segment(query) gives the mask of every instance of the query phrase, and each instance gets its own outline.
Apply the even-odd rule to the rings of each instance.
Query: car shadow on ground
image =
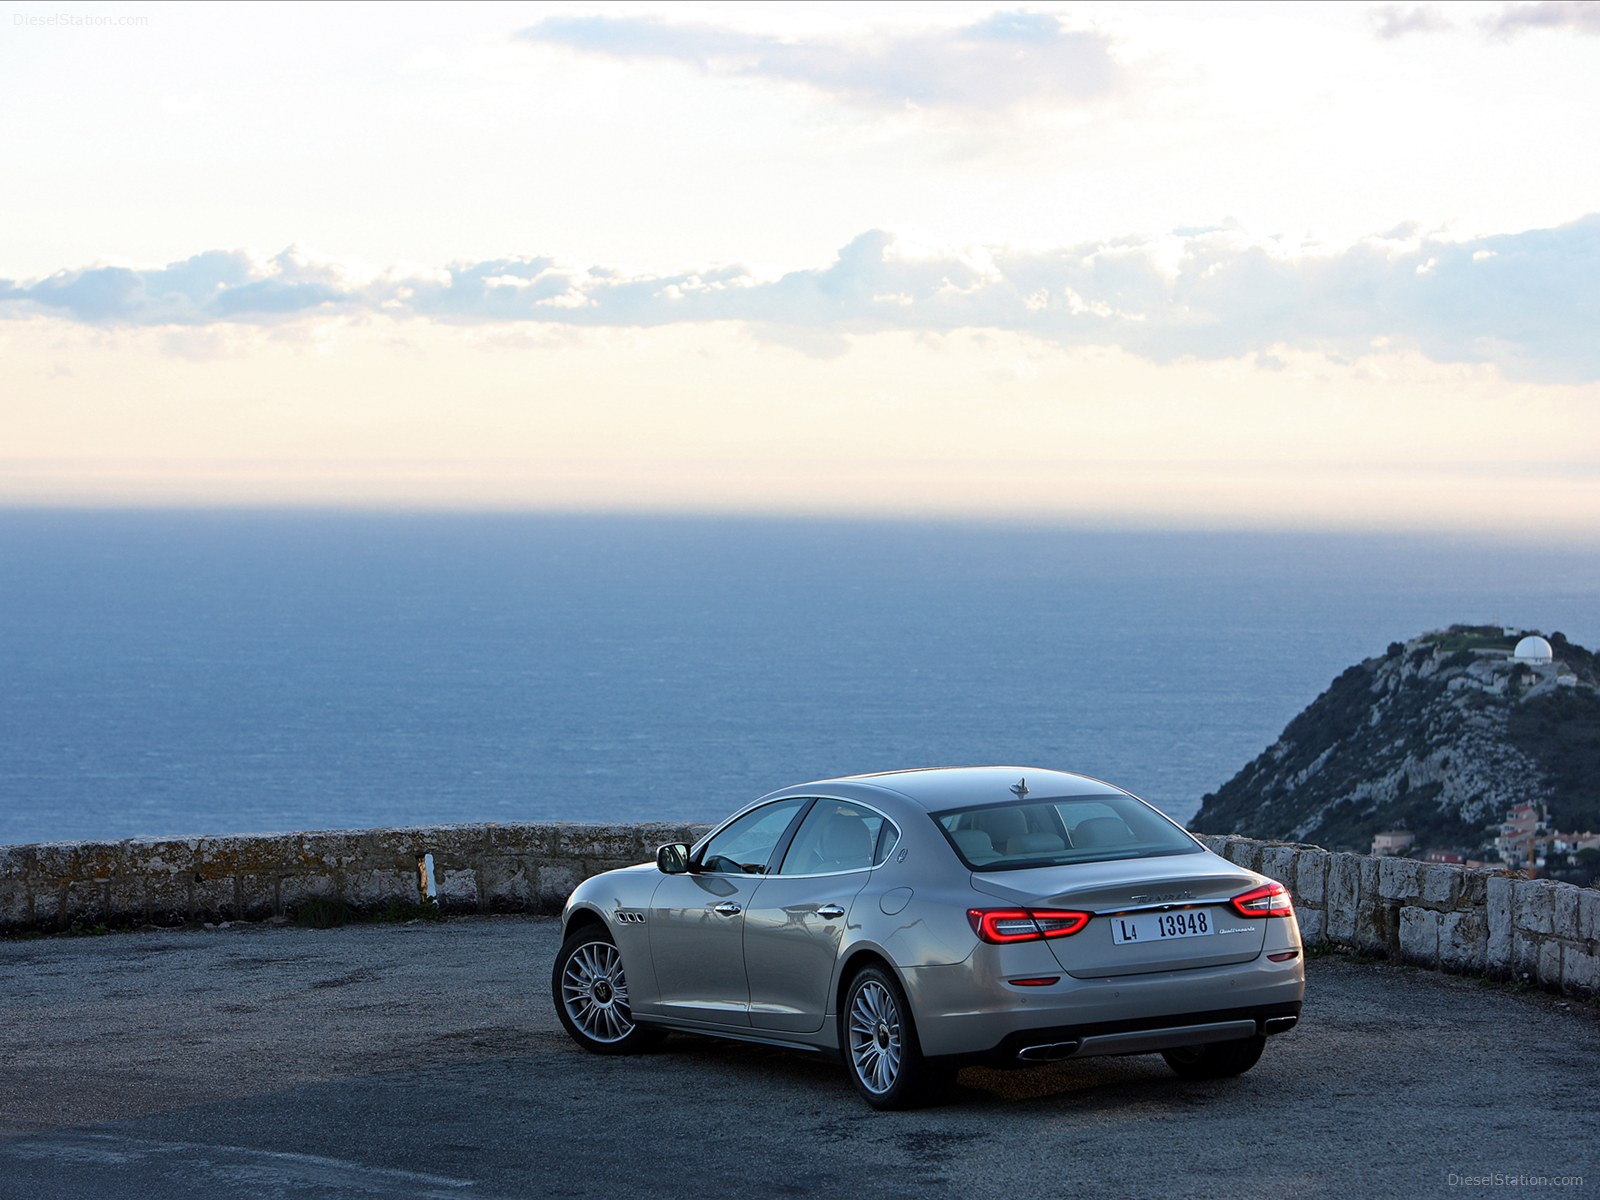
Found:
[[[1112,1112],[1131,1107],[1149,1110],[1192,1108],[1216,1101],[1232,1102],[1245,1088],[1253,1098],[1266,1099],[1278,1090],[1277,1073],[1265,1059],[1260,1067],[1236,1079],[1199,1082],[1178,1078],[1157,1054],[1122,1057],[1099,1057],[1051,1065],[1008,1067],[971,1066],[960,1069],[956,1082],[927,1108],[971,1110],[1025,1104],[1037,1110],[1060,1109]],[[856,1095],[842,1064],[836,1057],[676,1033],[642,1059],[725,1076],[737,1087],[741,1074],[775,1091],[791,1086],[798,1093],[825,1091],[860,1104],[864,1114],[871,1111]]]

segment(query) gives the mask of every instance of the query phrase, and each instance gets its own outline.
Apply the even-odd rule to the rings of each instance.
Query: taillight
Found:
[[[1003,944],[1069,936],[1082,930],[1091,918],[1091,913],[1072,911],[1009,909],[969,909],[967,915],[974,932],[985,942]]]
[[[1249,918],[1276,917],[1288,917],[1293,915],[1291,898],[1286,888],[1279,882],[1271,882],[1232,898],[1231,904],[1239,915]]]

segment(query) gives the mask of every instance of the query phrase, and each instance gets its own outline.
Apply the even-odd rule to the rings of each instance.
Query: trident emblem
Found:
[[[1029,790],[1026,784],[1025,777],[1019,779],[1018,783],[1012,786],[1009,790],[1020,799],[1024,798],[1028,794]]]

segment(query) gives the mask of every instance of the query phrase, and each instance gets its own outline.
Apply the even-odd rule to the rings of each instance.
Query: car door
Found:
[[[658,1014],[725,1025],[749,1026],[749,993],[744,960],[745,913],[791,825],[809,801],[790,797],[745,812],[712,835],[692,862],[690,873],[663,876],[653,894],[647,920],[657,992],[648,1004],[643,997],[634,998],[640,1015]]]
[[[744,915],[745,962],[750,994],[750,1023],[758,1029],[810,1033],[821,1029],[828,1009],[829,991],[853,901],[893,842],[894,827],[880,814],[859,804],[823,798],[816,801],[800,824],[777,871],[762,879]]]

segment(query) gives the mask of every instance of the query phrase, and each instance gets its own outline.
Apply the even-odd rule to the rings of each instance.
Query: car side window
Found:
[[[699,859],[700,869],[707,872],[733,874],[767,874],[773,853],[798,810],[807,802],[804,798],[792,798],[773,802],[747,813],[716,833],[703,849]]]
[[[780,868],[780,873],[787,875],[825,874],[868,869],[883,859],[875,851],[887,852],[898,832],[882,815],[862,806],[843,801],[822,799],[814,805],[797,832]],[[891,831],[888,840],[880,837],[886,825]]]

